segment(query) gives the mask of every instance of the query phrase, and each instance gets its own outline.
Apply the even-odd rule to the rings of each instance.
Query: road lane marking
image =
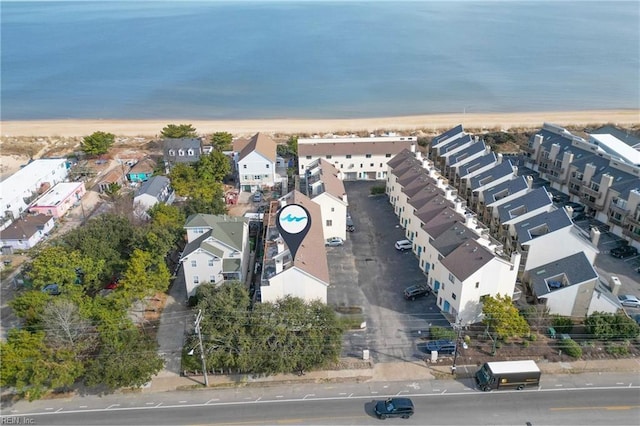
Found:
[[[395,395],[398,396],[399,396],[403,393],[409,393],[409,391],[403,390],[401,391],[400,391]]]
[[[79,408],[87,408],[87,406],[86,405],[83,405],[79,406]]]
[[[182,404],[188,402],[185,400],[181,400],[178,402]]]
[[[209,400],[205,403],[205,405],[211,403],[209,402],[218,401],[220,400],[218,398],[214,398]]]
[[[303,398],[304,401],[307,397],[312,397],[316,395],[314,394],[306,394]]]
[[[624,405],[620,406],[588,406],[566,407],[560,407],[550,408],[550,411],[562,411],[583,410],[604,410],[609,411],[624,410],[628,410],[640,408],[640,405]]]
[[[106,408],[109,409],[113,407],[118,407],[121,405],[119,404],[113,404],[111,405],[110,405]]]

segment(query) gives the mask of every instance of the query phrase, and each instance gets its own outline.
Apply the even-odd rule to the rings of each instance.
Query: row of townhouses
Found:
[[[524,290],[530,301],[548,306],[551,313],[579,317],[598,311],[616,312],[621,306],[608,288],[601,285],[593,264],[598,253],[597,246],[599,231],[596,227],[588,234],[575,226],[567,209],[555,207],[550,194],[545,187],[532,188],[532,178],[519,175],[517,166],[509,159],[493,153],[480,138],[466,134],[460,125],[434,138],[425,157],[413,147],[400,153],[388,162],[387,193],[407,237],[413,244],[413,250],[432,290],[437,293],[437,305],[452,320],[466,324],[478,321],[481,315],[482,296],[511,295],[517,297],[520,290]],[[626,193],[621,190],[622,183],[617,187],[616,196],[633,194],[640,182],[636,177],[635,183],[626,180]],[[522,281],[523,289],[516,287],[516,281]],[[537,134],[533,141],[540,141]]]

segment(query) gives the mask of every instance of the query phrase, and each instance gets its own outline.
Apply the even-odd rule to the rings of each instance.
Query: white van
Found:
[[[400,251],[412,250],[412,242],[408,240],[404,239],[406,240],[400,240],[395,242],[395,248]]]

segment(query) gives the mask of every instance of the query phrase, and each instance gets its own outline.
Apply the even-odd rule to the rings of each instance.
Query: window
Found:
[[[392,154],[389,153],[385,154],[386,159],[387,158],[390,158],[392,156],[390,155]]]
[[[191,266],[193,267],[197,267],[197,262],[196,260],[192,260],[191,262]]]
[[[270,168],[270,164],[266,164],[266,168],[269,169]]]
[[[214,266],[214,259],[209,259],[208,262],[208,266]]]
[[[184,156],[184,150],[180,149],[178,152],[179,157],[180,156]]]
[[[307,157],[306,155],[306,159],[311,159],[312,158],[309,154]]]
[[[361,162],[360,167],[361,168],[363,168],[363,164]]]
[[[259,180],[262,178],[262,175],[256,175],[252,177],[254,178],[252,179]]]
[[[332,157],[332,155],[326,155],[326,159],[331,159]]]
[[[455,300],[456,300],[457,297],[455,293],[452,293],[452,299]]]
[[[371,158],[372,155],[370,154],[366,154],[365,157],[367,158]]]
[[[442,283],[442,285],[441,289],[444,290],[445,290],[445,283]]]
[[[352,157],[352,155],[351,154],[347,154],[346,157],[347,159],[351,159]]]
[[[215,275],[210,275],[210,277],[209,282],[214,283],[216,282]]]
[[[168,151],[168,152],[170,156],[175,156],[175,150],[171,149]]]
[[[193,279],[193,283],[195,284],[199,284],[199,278],[198,276],[194,276]]]
[[[380,163],[379,167],[383,167],[383,163]]]
[[[247,166],[245,163],[243,166],[243,169],[246,169],[247,167]]]
[[[333,207],[331,207],[331,212],[334,212],[335,210],[335,208]]]
[[[199,234],[203,234],[204,232],[204,228],[195,228],[194,233]]]
[[[187,151],[189,156],[193,156],[194,154],[194,153],[193,149],[190,149]]]
[[[374,167],[374,163],[370,163],[370,167]]]
[[[330,227],[331,225],[332,227],[332,220],[326,220],[326,226]]]
[[[479,287],[479,282],[476,282],[475,287],[477,290]]]
[[[453,283],[455,282],[455,278],[454,278],[453,274],[449,273],[449,281]]]

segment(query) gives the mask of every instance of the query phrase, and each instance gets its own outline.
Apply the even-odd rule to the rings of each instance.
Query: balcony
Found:
[[[635,227],[635,233],[632,229],[623,228],[623,232],[622,230],[623,235],[627,236],[631,238],[636,241],[640,241],[640,227]]]
[[[639,219],[638,215],[627,215],[625,219],[625,223],[638,227],[640,227],[640,217]]]
[[[548,173],[544,175],[546,176],[546,178],[550,181],[558,182],[560,183],[564,183],[566,179],[561,175],[555,176],[549,173]]]
[[[630,211],[627,209],[623,207],[618,206],[616,203],[612,202],[611,202],[609,206],[611,212],[620,213],[623,217],[627,215]]]
[[[597,191],[599,190],[594,190],[588,187],[582,187],[582,193],[593,197],[597,199],[595,200],[602,198],[603,194],[604,193]]]

